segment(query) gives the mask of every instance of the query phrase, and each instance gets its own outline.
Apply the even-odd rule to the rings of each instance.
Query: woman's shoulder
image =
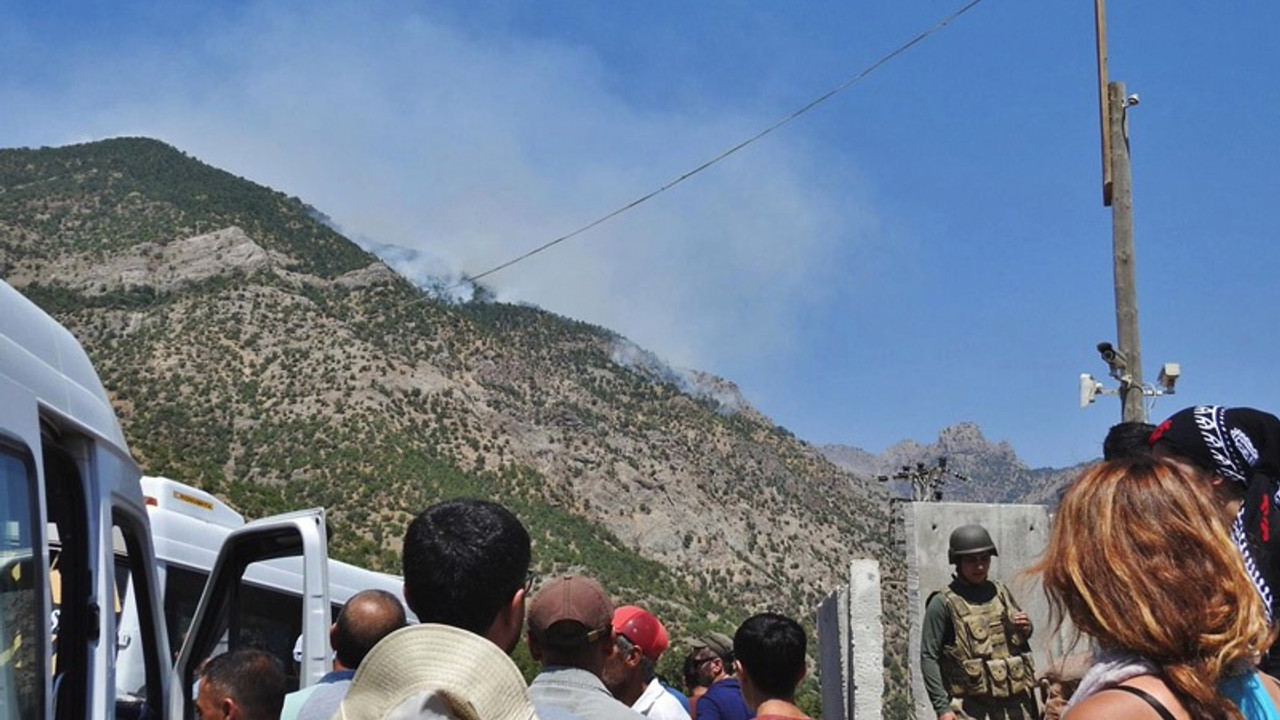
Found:
[[[1249,691],[1247,683],[1237,683],[1233,693],[1228,693],[1228,697],[1244,712],[1245,717],[1262,717],[1267,720],[1273,717],[1280,717],[1280,684],[1270,675],[1263,673],[1254,673],[1249,680],[1253,685],[1253,691]],[[1261,699],[1265,696],[1271,705]]]
[[[1271,697],[1277,701],[1277,705],[1280,705],[1280,680],[1269,674],[1259,671],[1257,674],[1259,678]]]
[[[1154,675],[1144,675],[1127,680],[1120,685],[1096,692],[1073,706],[1063,720],[1110,720],[1114,718],[1141,718],[1151,720],[1159,720],[1163,717],[1151,703],[1138,694],[1119,688],[1124,687],[1134,688],[1144,693],[1161,706],[1176,720],[1186,720],[1188,716],[1164,682]]]

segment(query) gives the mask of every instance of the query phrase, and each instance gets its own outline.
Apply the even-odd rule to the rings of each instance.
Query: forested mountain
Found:
[[[531,530],[539,572],[585,567],[623,600],[647,603],[679,631],[728,630],[748,613],[771,607],[810,619],[819,600],[840,583],[853,556],[897,563],[885,547],[884,489],[853,476],[743,403],[722,403],[735,389],[725,380],[694,374],[676,382],[670,370],[611,331],[524,306],[488,302],[452,303],[434,299],[324,224],[304,202],[206,165],[157,140],[124,138],[67,147],[0,151],[0,269],[5,279],[68,325],[95,361],[121,418],[132,450],[146,470],[215,491],[250,517],[317,504],[328,508],[335,556],[394,572],[406,521],[434,499],[466,495],[493,498],[513,508]],[[893,631],[891,669],[901,678],[902,634]]]

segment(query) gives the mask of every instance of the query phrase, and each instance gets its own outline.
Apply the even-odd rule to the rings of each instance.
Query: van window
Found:
[[[233,649],[249,648],[265,650],[277,656],[284,665],[290,691],[298,689],[298,670],[293,658],[293,648],[301,630],[302,603],[300,586],[295,592],[286,592],[261,586],[247,581],[241,577],[230,619],[233,642],[228,643],[225,635],[213,655]],[[207,579],[207,574],[170,564],[165,569],[164,613],[167,621],[171,649],[177,653],[186,637]]]
[[[162,673],[167,672],[172,660],[160,656],[159,639],[161,630],[158,626],[159,610],[153,604],[156,594],[142,539],[147,531],[141,517],[118,508],[113,514],[113,545],[115,552],[115,592],[114,613],[117,620],[116,644],[116,718],[151,717],[164,706]]]
[[[299,682],[297,668],[293,658],[293,648],[302,628],[302,609],[301,586],[294,592],[288,593],[255,585],[242,579],[232,617],[232,629],[237,639],[234,648],[250,647],[265,650],[277,656],[285,667],[289,691],[297,690]]]
[[[208,578],[207,572],[190,570],[173,564],[167,564],[164,568],[164,614],[169,637],[169,646],[175,657],[181,648],[196,611],[200,598]]]
[[[44,582],[38,577],[43,565],[42,555],[37,555],[33,537],[40,521],[34,476],[27,462],[8,448],[0,446],[0,720],[18,720],[22,718],[43,717],[45,710],[45,684],[48,662],[45,657],[47,620],[44,616],[43,592]]]

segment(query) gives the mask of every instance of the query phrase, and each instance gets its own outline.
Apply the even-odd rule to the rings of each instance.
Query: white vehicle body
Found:
[[[208,492],[168,478],[144,476],[140,480],[150,524],[169,643],[173,649],[181,645],[219,551],[231,531],[246,525],[242,515]],[[251,564],[244,573],[245,599],[238,613],[238,632],[246,634],[251,642],[278,655],[293,678],[295,641],[303,632],[301,614],[304,581],[302,558],[294,557]],[[333,617],[354,594],[367,589],[382,589],[400,598],[402,587],[401,578],[330,559],[327,563],[328,596]],[[135,693],[144,681],[139,653],[128,652],[133,626],[126,624],[122,629],[122,649],[117,676],[117,688],[124,693]],[[316,656],[304,657],[296,677],[297,686],[304,687],[314,683],[332,667],[327,638]],[[126,608],[126,621],[133,616]]]
[[[150,518],[139,468],[131,456],[108,396],[82,347],[68,331],[6,283],[0,285],[0,720],[110,720],[114,718],[192,718],[191,688],[198,662],[222,649],[246,644],[246,633],[261,625],[252,615],[286,593],[288,621],[289,651],[299,629],[303,635],[300,683],[313,682],[330,667],[327,633],[334,604],[359,589],[383,586],[399,595],[399,581],[328,561],[323,509],[308,510],[237,525],[218,505],[193,489],[180,490],[215,509],[207,521],[184,513],[156,495]],[[167,628],[166,610],[165,583],[184,573],[209,576],[186,627]],[[175,666],[169,636],[185,636]],[[179,490],[179,484],[156,481],[150,485],[161,492]]]
[[[142,650],[145,693],[135,705],[160,709],[168,696],[169,658],[138,467],[131,457],[109,400],[85,353],[69,332],[6,284],[0,283],[0,430],[0,521],[2,525],[0,598],[0,719],[99,718],[116,716],[114,661],[117,614],[112,611],[118,581],[130,584],[139,620],[137,631]],[[117,534],[126,551],[121,568],[116,565],[113,538]],[[53,615],[54,563],[62,608]],[[58,546],[51,545],[50,536],[57,535]],[[130,713],[126,703],[119,714]]]

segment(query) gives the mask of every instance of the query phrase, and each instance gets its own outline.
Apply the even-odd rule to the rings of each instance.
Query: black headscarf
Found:
[[[1196,406],[1179,411],[1159,425],[1151,435],[1150,443],[1165,442],[1179,455],[1199,466],[1244,487],[1245,501],[1233,524],[1231,535],[1244,559],[1246,567],[1264,601],[1270,619],[1274,618],[1277,597],[1272,588],[1280,588],[1280,419],[1272,414],[1249,408],[1228,408],[1217,406]]]

